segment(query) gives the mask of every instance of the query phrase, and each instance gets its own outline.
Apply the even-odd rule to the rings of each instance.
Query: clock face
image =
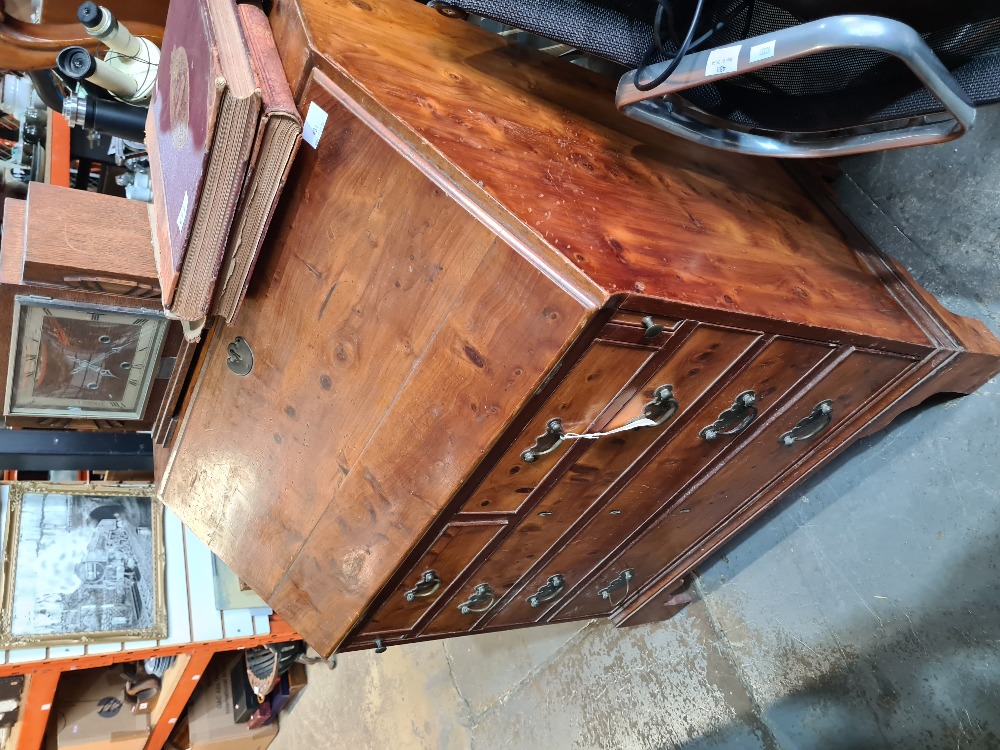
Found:
[[[80,418],[140,419],[154,379],[168,321],[147,310],[126,310],[24,297],[15,300],[11,358],[5,414],[10,415]]]

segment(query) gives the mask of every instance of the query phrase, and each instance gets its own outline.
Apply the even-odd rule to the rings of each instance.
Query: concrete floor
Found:
[[[941,401],[904,415],[886,430],[854,446],[702,569],[696,581],[697,601],[669,622],[618,631],[601,622],[555,626],[391,648],[381,656],[368,652],[342,656],[336,671],[312,666],[309,689],[283,723],[272,750],[316,750],[320,748],[477,748],[753,749],[1000,748],[1000,615],[998,611],[1000,394],[995,380],[969,398]],[[983,319],[1000,334],[1000,108],[983,111],[973,133],[955,144],[849,159],[839,188],[841,200],[855,219],[952,310]]]

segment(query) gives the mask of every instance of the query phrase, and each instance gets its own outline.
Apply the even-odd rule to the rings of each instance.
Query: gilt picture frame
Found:
[[[167,636],[163,510],[151,485],[64,484],[40,482],[17,482],[10,484],[3,527],[2,608],[0,615],[0,647],[49,646],[161,639]]]

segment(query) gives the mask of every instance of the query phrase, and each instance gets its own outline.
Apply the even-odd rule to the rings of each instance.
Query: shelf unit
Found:
[[[162,640],[13,649],[0,652],[0,678],[18,674],[26,676],[19,720],[7,745],[10,750],[38,750],[42,745],[60,676],[65,672],[134,661],[156,656],[178,656],[177,661],[165,677],[156,708],[151,717],[151,731],[145,750],[161,750],[209,662],[216,653],[239,650],[267,643],[296,640],[300,637],[277,615],[253,615],[250,610],[228,610],[221,613],[215,606],[212,553],[169,509],[164,509],[164,536],[166,560],[165,582],[168,626],[168,636]],[[4,519],[7,511],[7,489],[3,486],[0,490],[0,500]]]

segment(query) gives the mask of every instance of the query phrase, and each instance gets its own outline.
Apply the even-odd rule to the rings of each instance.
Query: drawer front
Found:
[[[682,426],[668,443],[618,491],[603,498],[599,508],[552,559],[503,610],[491,620],[490,625],[510,624],[538,619],[544,613],[528,603],[528,597],[544,585],[552,574],[558,573],[573,584],[583,581],[606,556],[646,522],[677,492],[732,444],[740,439],[740,433],[757,427],[758,415],[766,415],[819,363],[833,351],[831,347],[799,341],[779,339],[768,344],[691,420]],[[714,426],[719,434],[711,439],[704,439],[701,434]],[[739,398],[750,391],[754,394],[753,404],[748,406]]]
[[[521,457],[523,452],[534,447],[541,451],[548,447],[544,439],[536,442],[539,437],[546,434],[546,426],[550,419],[560,418],[564,431],[584,432],[628,383],[655,350],[596,339],[504,454],[496,465],[461,508],[462,513],[509,513],[516,512],[566,449],[566,442],[528,462]]]
[[[632,545],[599,571],[558,610],[552,620],[569,620],[609,614],[692,549],[709,542],[711,534],[773,480],[822,445],[826,436],[848,422],[871,397],[912,365],[912,360],[887,354],[858,351],[850,354],[772,420],[765,428],[682,500],[658,519]]]
[[[421,632],[439,634],[468,631],[485,613],[460,606],[475,595],[476,587],[485,584],[500,598],[559,540],[591,505],[642,455],[661,438],[667,439],[675,421],[682,419],[695,402],[712,387],[757,338],[754,333],[701,326],[693,332],[648,379],[645,385],[610,422],[609,428],[625,423],[642,412],[643,406],[652,400],[654,391],[661,385],[672,385],[678,407],[673,417],[662,425],[618,434],[573,446],[578,453],[572,463],[562,462],[558,479],[536,503],[501,544]]]
[[[502,522],[451,523],[440,534],[426,553],[398,587],[357,634],[353,640],[365,640],[384,633],[397,633],[412,629],[424,612],[449,590],[480,554],[506,525]]]

